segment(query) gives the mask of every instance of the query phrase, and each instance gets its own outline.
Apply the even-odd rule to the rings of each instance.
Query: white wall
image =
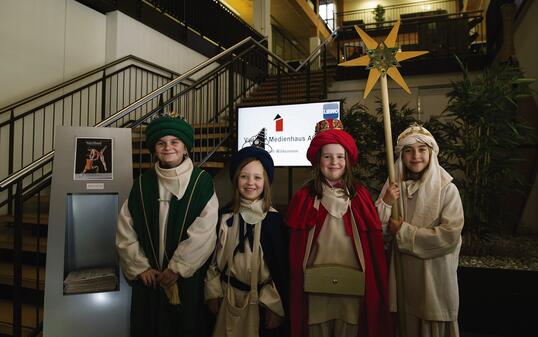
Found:
[[[3,0],[0,16],[0,73],[0,108],[78,75],[124,56],[132,54],[180,73],[184,73],[208,58],[198,53],[117,11],[104,15],[73,0]]]
[[[0,108],[59,83],[75,75],[103,65],[105,60],[105,39],[106,23],[105,16],[73,0],[3,0],[0,15],[0,61]]]
[[[145,25],[120,12],[116,11],[107,14],[106,19],[106,62],[110,62],[119,58],[132,54],[151,62],[152,62],[179,73],[183,73],[206,60],[208,58],[169,38]]]

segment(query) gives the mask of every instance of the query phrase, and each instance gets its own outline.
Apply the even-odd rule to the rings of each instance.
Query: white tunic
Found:
[[[328,212],[327,216],[315,243],[313,243],[309,259],[309,265],[335,264],[349,267],[360,270],[362,269],[354,251],[353,238],[346,233],[344,225],[343,217],[349,208],[349,199],[342,198],[343,189],[333,189],[323,184],[324,195],[320,202]],[[359,298],[354,296],[336,295],[308,294],[308,325],[318,324],[334,320],[340,320],[348,324],[357,325],[359,320]]]
[[[163,269],[167,267],[184,278],[191,277],[207,260],[215,248],[216,236],[215,229],[218,219],[218,202],[215,192],[200,214],[187,229],[187,238],[179,243],[167,266],[163,266]],[[128,206],[128,200],[126,200],[121,209],[118,219],[116,238],[116,243],[122,269],[126,277],[131,280],[135,279],[138,275],[151,267],[148,258],[141,248],[137,239],[137,235],[133,227],[133,221]],[[168,216],[169,202],[173,193],[179,200],[183,197],[191,176],[193,165],[190,158],[186,158],[178,167],[171,169],[162,169],[156,165],[159,187],[160,210],[159,215],[160,251],[158,252],[160,265],[164,259],[165,237]]]
[[[427,321],[457,321],[459,300],[457,277],[458,258],[461,245],[461,232],[464,222],[463,210],[458,190],[453,183],[448,183],[441,189],[440,198],[440,207],[437,219],[429,224],[417,225],[406,220],[414,217],[419,185],[402,182],[401,197],[403,204],[404,221],[400,230],[395,236],[401,255],[407,313]],[[391,206],[385,204],[380,197],[376,204],[385,233],[391,211]],[[391,311],[396,311],[395,277],[394,263],[390,265],[390,293]]]
[[[221,281],[221,272],[227,262],[227,257],[224,256],[224,250],[227,240],[233,240],[237,242],[237,237],[232,238],[228,234],[233,231],[226,223],[228,219],[234,215],[231,213],[222,215],[216,251],[216,256],[206,275],[205,288],[205,300],[223,298],[227,290],[227,279]],[[268,283],[259,290],[259,300],[262,305],[281,317],[285,316],[283,305],[279,294],[273,281],[268,282],[271,278],[269,270],[263,259],[263,251],[260,244],[258,279],[259,284]],[[246,285],[250,285],[252,253],[248,240],[244,241],[244,254],[238,251],[234,256],[232,266],[227,267],[232,276]],[[243,306],[249,292],[230,287],[233,294],[233,298],[236,306]],[[246,226],[246,222],[242,225]]]

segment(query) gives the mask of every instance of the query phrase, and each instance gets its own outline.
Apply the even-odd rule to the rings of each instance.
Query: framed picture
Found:
[[[113,138],[92,138],[86,137],[82,138],[76,137],[75,149],[74,180],[113,180]]]

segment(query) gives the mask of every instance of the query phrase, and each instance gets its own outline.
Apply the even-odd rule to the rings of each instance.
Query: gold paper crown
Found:
[[[337,119],[329,119],[327,120],[325,119],[320,121],[316,124],[315,131],[316,136],[319,133],[330,130],[345,130],[341,121]]]
[[[151,116],[148,120],[148,122],[150,122],[156,119],[164,117],[178,118],[182,120],[185,120],[185,118],[178,113],[172,110],[173,111],[164,111],[164,109],[160,111]]]
[[[413,134],[419,134],[433,138],[432,134],[426,129],[421,125],[415,122],[411,125],[399,135],[397,141],[401,141],[400,140],[409,136]]]

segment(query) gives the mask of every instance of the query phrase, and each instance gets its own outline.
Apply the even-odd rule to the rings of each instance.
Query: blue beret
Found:
[[[231,159],[230,169],[229,174],[233,184],[233,178],[240,164],[245,160],[249,158],[255,158],[260,161],[266,172],[268,176],[270,184],[272,183],[274,170],[274,163],[272,158],[269,153],[265,150],[261,148],[254,146],[249,146],[242,149],[233,155]]]

